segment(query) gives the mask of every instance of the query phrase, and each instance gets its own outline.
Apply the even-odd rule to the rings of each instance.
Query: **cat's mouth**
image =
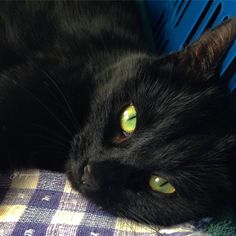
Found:
[[[97,175],[96,174],[96,167],[93,165],[89,164],[87,160],[77,163],[77,167],[73,167],[76,165],[71,164],[71,170],[68,174],[68,176],[72,184],[73,188],[74,188],[85,196],[90,196],[98,193],[100,189],[101,188],[99,179]]]
[[[73,188],[80,192],[81,192],[81,187],[83,184],[83,179],[85,167],[87,165],[87,161],[84,161],[80,163],[75,164],[73,160],[70,160],[67,166],[67,175],[70,182]]]
[[[86,193],[91,192],[95,192],[100,189],[99,183],[96,178],[93,172],[93,169],[91,165],[87,162],[83,162],[79,168],[78,175],[78,190],[82,193],[86,195]]]
[[[85,162],[81,163],[78,169],[78,170],[77,174],[78,172],[78,177],[79,185],[82,185],[84,182],[84,176],[88,171],[86,167],[87,165],[87,161],[83,161]]]

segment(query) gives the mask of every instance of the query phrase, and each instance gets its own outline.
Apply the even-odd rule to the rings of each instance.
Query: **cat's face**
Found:
[[[214,48],[214,53],[209,58],[206,44],[210,52],[209,41],[204,45],[203,41],[211,36],[214,32],[205,36],[197,43],[182,52],[162,58],[156,58],[143,55],[130,55],[97,75],[98,86],[86,125],[75,138],[72,147],[71,159],[68,165],[68,174],[73,186],[97,204],[115,214],[137,220],[142,222],[167,225],[208,215],[215,211],[217,206],[222,205],[222,201],[231,190],[231,182],[229,173],[230,161],[229,157],[235,145],[236,137],[224,123],[230,124],[229,114],[227,109],[228,93],[212,78],[214,74],[211,69],[212,64],[216,63],[217,57],[225,52],[222,42]],[[123,124],[124,112],[132,112],[132,124]],[[206,62],[202,63],[201,55]]]

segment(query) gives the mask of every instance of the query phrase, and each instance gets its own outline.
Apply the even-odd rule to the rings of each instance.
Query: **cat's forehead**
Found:
[[[198,86],[198,83],[194,83],[184,82],[184,75],[180,78],[178,74],[171,64],[163,65],[152,58],[148,58],[141,55],[135,55],[122,60],[105,71],[99,74],[101,80],[97,89],[97,93],[94,97],[92,110],[93,116],[97,119],[96,124],[102,116],[101,122],[106,123],[115,117],[117,122],[119,122],[119,117],[123,109],[128,105],[132,103],[137,109],[138,122],[144,127],[148,126],[149,129],[154,127],[155,130],[159,128],[165,129],[169,120],[169,124],[177,123],[190,109],[194,115],[194,109],[198,110],[202,103],[206,103],[209,98],[214,96],[214,94],[217,89],[213,86]]]
[[[216,101],[218,91],[216,86],[196,82],[190,83],[183,73],[181,77],[177,68],[174,68],[173,64],[169,63],[163,64],[162,59],[158,59],[137,54],[130,56],[111,66],[104,71],[97,75],[98,79],[97,93],[94,97],[91,111],[89,128],[92,139],[96,139],[97,134],[91,131],[96,130],[102,140],[106,135],[113,139],[120,128],[120,122],[121,114],[128,105],[133,104],[137,112],[137,126],[135,131],[131,138],[127,140],[129,151],[133,145],[139,150],[138,144],[145,149],[146,143],[153,142],[153,147],[156,148],[156,144],[161,144],[174,135],[190,132],[196,121],[203,124],[205,117],[212,115],[208,111]]]

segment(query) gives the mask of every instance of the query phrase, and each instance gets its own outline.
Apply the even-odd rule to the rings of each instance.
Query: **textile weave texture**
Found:
[[[121,236],[126,235],[141,236],[150,236],[163,235],[174,236],[197,235],[205,235],[200,231],[199,227],[189,223],[168,228],[151,228],[145,225],[138,224],[132,221],[112,216],[97,206],[88,201],[77,192],[72,189],[64,174],[46,171],[42,171],[34,169],[0,175],[0,236],[16,235],[33,236],[53,235],[58,236],[69,236],[73,235],[86,236]]]

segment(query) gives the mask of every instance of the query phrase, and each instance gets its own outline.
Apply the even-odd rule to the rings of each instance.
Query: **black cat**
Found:
[[[146,52],[135,2],[73,2],[69,1],[15,2],[0,2],[0,140],[1,170],[35,167],[67,172],[73,187],[96,203],[114,214],[146,223],[168,225],[215,214],[223,206],[233,198],[235,189],[235,165],[236,143],[235,114],[229,107],[231,95],[219,82],[217,66],[236,35],[236,19],[228,20],[214,30],[205,34],[200,40],[181,51],[164,57],[151,56]]]

